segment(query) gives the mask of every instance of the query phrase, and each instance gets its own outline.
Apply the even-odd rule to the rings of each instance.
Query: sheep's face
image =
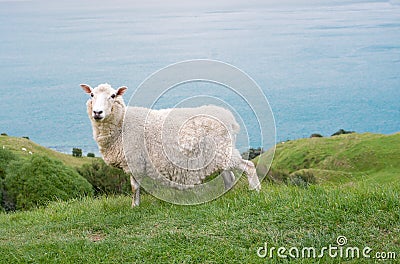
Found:
[[[114,103],[118,100],[118,97],[123,95],[127,87],[121,87],[117,90],[113,89],[110,85],[106,84],[102,84],[92,89],[89,85],[81,84],[82,89],[87,93],[90,94],[91,98],[89,103],[91,107],[89,115],[96,121],[102,121],[111,114]]]

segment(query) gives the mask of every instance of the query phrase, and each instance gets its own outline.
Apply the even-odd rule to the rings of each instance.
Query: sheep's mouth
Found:
[[[104,119],[104,117],[96,115],[97,116],[93,116],[94,120],[99,121],[100,121]]]

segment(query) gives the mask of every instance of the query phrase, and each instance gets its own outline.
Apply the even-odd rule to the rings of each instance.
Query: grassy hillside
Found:
[[[30,150],[33,153],[40,154],[52,158],[62,161],[66,165],[73,167],[80,167],[84,164],[92,162],[92,158],[83,157],[79,158],[75,157],[52,150],[37,144],[30,140],[24,138],[20,138],[8,136],[0,136],[0,147],[4,147],[9,150],[10,150],[18,156],[24,158],[28,158],[30,154],[29,153]],[[22,148],[26,148],[26,151],[23,151]]]
[[[314,247],[319,255],[323,247],[337,246],[337,237],[345,236],[348,242],[341,247],[345,252],[348,247],[362,249],[370,247],[369,258],[330,257],[326,250],[322,258],[288,258],[299,263],[339,263],[367,263],[378,261],[378,257],[383,255],[394,260],[400,258],[400,180],[400,166],[399,162],[400,135],[351,134],[336,137],[304,139],[278,144],[272,169],[290,174],[307,170],[317,175],[319,184],[302,187],[264,182],[260,193],[252,192],[247,189],[247,181],[243,176],[234,189],[215,201],[195,206],[177,206],[160,201],[147,194],[143,194],[141,206],[130,210],[130,196],[123,196],[92,198],[52,203],[47,207],[25,212],[0,213],[0,263],[198,263],[286,263],[277,255],[276,248],[285,247],[287,256],[289,249],[295,247],[301,251],[305,247]],[[274,246],[273,258],[259,258],[256,251],[266,243],[269,250]]]
[[[130,197],[123,196],[52,203],[49,207],[28,212],[0,215],[0,263],[191,263],[282,263],[274,252],[273,259],[257,257],[257,250],[267,242],[270,247],[299,247],[315,247],[319,253],[321,248],[336,244],[337,236],[346,236],[349,246],[363,248],[367,246],[373,249],[369,256],[374,257],[377,252],[395,252],[400,257],[400,241],[398,236],[400,229],[400,189],[399,185],[374,188],[370,186],[341,188],[314,186],[306,189],[293,186],[263,184],[261,193],[249,192],[245,186],[241,185],[221,198],[212,202],[196,206],[178,206],[159,201],[148,195],[144,195],[140,207],[129,209]],[[336,263],[346,260],[353,260],[349,263],[369,263],[371,259],[357,258],[352,259],[340,258],[332,258],[326,253],[322,259],[323,263]],[[299,263],[314,263],[320,259],[299,259]]]
[[[370,133],[360,134],[356,133],[325,138],[312,138],[302,139],[281,143],[277,145],[272,167],[273,171],[284,172],[291,174],[309,172],[313,174],[316,178],[318,183],[323,184],[352,184],[360,181],[383,184],[386,183],[400,182],[400,133],[390,135],[372,134]]]

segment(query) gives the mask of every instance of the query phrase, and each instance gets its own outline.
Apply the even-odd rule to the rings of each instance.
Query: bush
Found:
[[[322,138],[323,136],[322,135],[317,133],[312,133],[314,134],[311,134],[310,138]]]
[[[97,160],[93,160],[91,164],[86,164],[81,167],[77,169],[78,173],[89,181],[92,185],[94,189],[95,195],[112,194],[131,194],[131,189],[130,184],[129,175],[123,172],[123,170],[114,167],[108,166],[103,160],[99,159]]]
[[[348,134],[355,133],[354,131],[347,131],[343,129],[339,129],[338,131],[331,135],[331,136],[335,136],[344,134]]]
[[[76,157],[82,157],[82,149],[78,148],[73,148],[72,153],[73,156]]]
[[[5,205],[5,200],[4,181],[6,174],[6,170],[10,162],[14,160],[17,160],[17,156],[14,155],[11,151],[4,149],[0,149],[0,208],[4,208],[8,206]]]
[[[27,136],[23,136],[22,138],[29,140],[31,139]]]
[[[28,160],[21,160],[11,162],[7,169],[4,183],[8,201],[10,205],[9,209],[29,209],[37,206],[44,205],[50,201],[55,200],[66,200],[92,194],[92,186],[74,170],[66,166],[58,160],[54,160],[44,156],[34,155]]]
[[[289,178],[289,174],[284,171],[278,170],[271,168],[270,169],[267,174],[266,179],[271,182],[274,183],[287,183]]]
[[[314,184],[316,183],[316,179],[314,175],[311,171],[297,171],[299,172],[294,172],[294,173],[290,175],[290,183],[297,186],[306,187],[312,184]]]
[[[241,154],[242,158],[244,159],[251,160],[260,155],[261,153],[262,155],[262,151],[261,147],[257,148],[251,148],[247,151]]]
[[[8,134],[6,133],[1,133],[0,135],[3,136],[8,136]]]
[[[2,211],[4,207],[3,204],[4,183],[4,179],[0,178],[0,212]]]
[[[93,153],[87,153],[87,157],[91,157],[94,158],[95,156],[95,154]]]
[[[5,177],[6,170],[9,163],[14,160],[17,160],[17,156],[13,154],[10,150],[0,148],[0,178],[4,179]]]

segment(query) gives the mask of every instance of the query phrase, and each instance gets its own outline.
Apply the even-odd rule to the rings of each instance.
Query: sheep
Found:
[[[27,149],[23,147],[20,149],[25,152],[27,151]]]
[[[116,90],[106,83],[93,88],[86,84],[81,84],[81,88],[91,96],[86,103],[88,115],[92,125],[93,137],[106,164],[121,168],[130,175],[130,181],[133,193],[132,202],[132,207],[140,205],[140,177],[147,174],[154,179],[160,179],[177,188],[189,188],[201,183],[209,175],[214,172],[221,171],[226,190],[233,185],[235,178],[232,169],[240,169],[247,174],[250,189],[259,191],[261,187],[254,164],[250,161],[244,160],[235,146],[235,138],[240,128],[231,112],[221,107],[211,105],[194,108],[179,108],[155,110],[141,107],[126,106],[122,97],[127,89],[124,85]]]

